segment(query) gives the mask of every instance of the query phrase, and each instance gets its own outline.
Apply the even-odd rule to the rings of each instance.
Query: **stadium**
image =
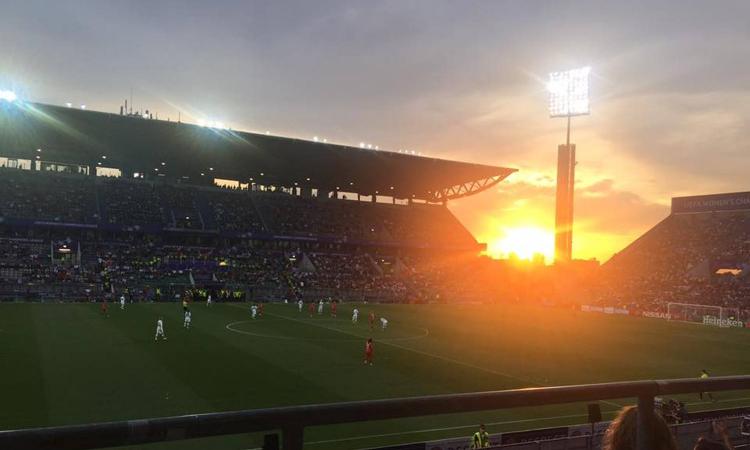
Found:
[[[743,359],[745,331],[724,329],[744,326],[746,285],[741,275],[747,255],[747,193],[673,199],[673,213],[594,273],[566,268],[539,268],[523,282],[517,272],[480,256],[482,247],[444,205],[502,182],[514,169],[449,161],[63,107],[17,102],[2,107],[2,261],[3,337],[9,342],[5,386],[14,386],[2,427],[9,429],[135,419],[145,406],[155,417],[303,404],[663,377],[670,378],[698,372],[704,364],[731,375],[750,369]],[[313,429],[306,434],[306,448],[363,448],[428,439],[427,448],[445,448],[463,441],[478,419],[477,413],[342,429]],[[584,404],[482,413],[491,434],[503,446],[526,440],[562,440],[574,447],[589,438]],[[668,398],[688,408],[679,419],[689,440],[706,424],[707,409],[717,416],[743,417],[743,394],[716,394],[719,403],[684,395]],[[533,289],[536,281],[561,275],[587,282],[582,286],[561,283],[555,290]],[[607,349],[615,345],[648,354],[621,367]],[[263,444],[258,436],[202,442],[194,448]],[[377,365],[362,366],[359,347],[372,335],[378,348]],[[149,328],[162,317],[170,340],[155,345]],[[610,419],[623,401],[602,401],[604,420]],[[183,300],[196,317],[190,329],[183,327]],[[389,319],[388,326],[364,322],[369,314]],[[709,342],[722,342],[721,366]],[[601,337],[611,327],[620,331],[611,343]],[[490,334],[479,334],[461,325],[474,322]],[[588,379],[577,370],[582,366],[597,367]],[[363,317],[356,324],[349,319],[356,307]],[[249,305],[264,305],[257,320]],[[739,433],[739,419],[732,419],[732,433]],[[554,319],[543,314],[546,309],[557,309]],[[38,403],[47,404],[45,415],[39,416]],[[681,343],[669,341],[674,334],[684,335]],[[707,230],[723,230],[707,241]],[[623,335],[638,336],[634,341],[621,341]],[[696,327],[690,321],[716,326]],[[180,442],[177,449],[196,444]]]
[[[120,448],[134,450],[730,450],[750,447],[750,200],[740,145],[748,136],[744,61],[728,50],[747,47],[747,5],[647,4],[556,2],[543,4],[419,2],[145,2],[71,2],[6,5],[0,18],[0,299],[0,450],[74,450]],[[130,97],[115,107],[111,97],[129,87]]]

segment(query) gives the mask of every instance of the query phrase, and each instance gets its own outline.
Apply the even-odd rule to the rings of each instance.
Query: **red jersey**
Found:
[[[335,302],[334,301],[331,305],[331,307],[332,313],[336,313],[337,303]]]
[[[369,322],[372,323],[375,321],[375,317],[374,313],[370,312],[372,313],[369,313]]]
[[[365,350],[365,355],[364,364],[374,365],[373,364],[373,345],[371,340],[366,341]]]
[[[314,313],[315,309],[315,307],[314,303],[310,303],[309,308],[308,307],[310,314]]]
[[[259,312],[262,317],[264,309],[264,304],[262,303],[260,303],[259,306]]]

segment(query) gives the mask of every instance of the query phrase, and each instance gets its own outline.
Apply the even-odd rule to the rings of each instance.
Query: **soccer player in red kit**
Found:
[[[312,318],[314,314],[315,310],[315,304],[314,302],[310,302],[308,310],[309,310],[309,314],[310,318]]]
[[[373,365],[373,354],[374,350],[373,345],[372,338],[368,338],[365,348],[365,358],[364,362],[365,366],[366,364]]]
[[[331,304],[331,316],[336,319],[337,303],[334,299]]]
[[[101,313],[106,317],[108,317],[108,304],[106,300],[107,299],[104,299],[101,305]]]
[[[262,317],[263,317],[264,309],[264,305],[261,301],[261,303],[259,303],[259,316]]]
[[[375,314],[372,312],[370,312],[368,316],[368,318],[370,330],[373,330],[374,325],[375,321]]]

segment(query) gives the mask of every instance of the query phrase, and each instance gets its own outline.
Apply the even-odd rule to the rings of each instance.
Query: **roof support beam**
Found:
[[[508,176],[511,172],[508,173],[471,181],[444,188],[440,190],[432,192],[431,196],[427,197],[429,201],[440,202],[444,202],[447,200],[452,200],[472,195],[486,190],[496,185]]]

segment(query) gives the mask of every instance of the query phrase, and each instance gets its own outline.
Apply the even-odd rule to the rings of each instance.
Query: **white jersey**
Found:
[[[207,303],[209,306],[212,302],[212,298],[210,294],[207,297]]]
[[[352,321],[354,322],[358,321],[358,318],[359,312],[357,308],[356,307],[353,311],[352,316]]]
[[[300,300],[296,303],[298,303],[298,308],[299,312],[302,312],[303,308],[303,302],[304,301]]]
[[[255,305],[251,306],[251,312],[252,318],[256,318],[257,312],[257,307],[258,306]]]
[[[185,313],[184,322],[184,326],[188,329],[191,323],[191,319],[192,315],[190,311],[188,311]]]
[[[318,310],[318,314],[322,314],[323,313],[324,303],[322,300],[319,303]]]
[[[380,321],[381,321],[382,328],[384,329],[386,328],[388,324],[388,320],[385,318],[381,317]]]
[[[162,337],[162,339],[166,340],[166,336],[164,332],[163,322],[162,319],[157,319],[157,324],[155,336],[155,342],[160,337]]]
[[[125,303],[125,298],[126,297],[122,296],[120,298],[120,303],[121,309],[124,309]]]

